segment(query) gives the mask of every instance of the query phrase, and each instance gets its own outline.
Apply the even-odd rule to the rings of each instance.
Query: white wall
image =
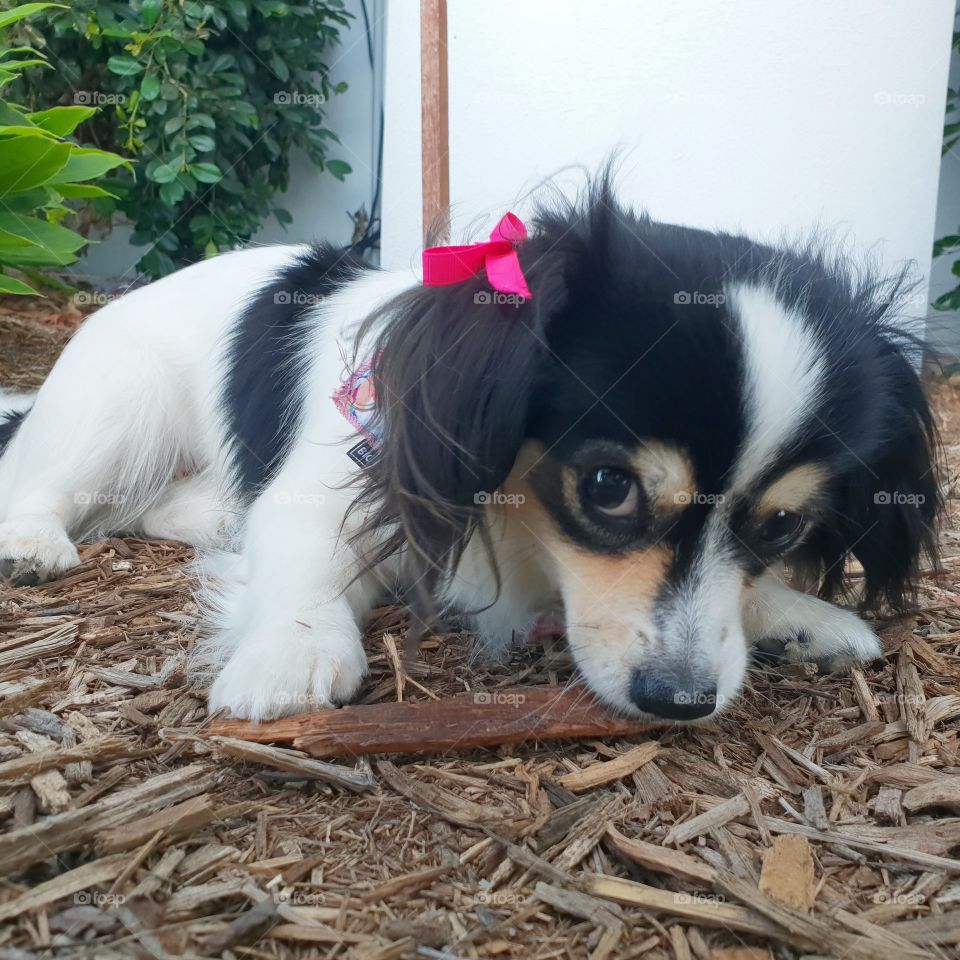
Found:
[[[354,227],[346,212],[354,212],[365,202],[369,213],[376,182],[376,152],[383,85],[383,61],[387,0],[368,0],[367,7],[374,39],[374,68],[371,72],[360,0],[346,0],[345,7],[354,17],[350,27],[342,32],[339,46],[331,50],[327,62],[332,82],[346,81],[349,89],[324,106],[326,126],[340,136],[341,144],[331,143],[329,155],[347,161],[354,169],[343,182],[317,170],[302,152],[291,157],[291,188],[279,201],[293,216],[293,223],[284,228],[271,217],[254,239],[254,243],[290,243],[324,238],[340,244],[349,242]],[[130,228],[120,223],[103,242],[92,245],[75,268],[76,274],[130,280],[136,276],[135,264],[148,248],[129,245]]]
[[[742,230],[767,240],[819,225],[834,229],[891,265],[913,258],[925,275],[929,269],[954,0],[885,0],[882,4],[808,0],[596,0],[588,6],[574,0],[449,0],[451,198],[456,236],[466,227],[477,240],[505,208],[524,209],[523,195],[540,180],[573,163],[594,171],[613,148],[622,146],[621,195],[669,222]],[[410,0],[391,0],[388,19],[383,263],[391,265],[415,263],[420,243],[419,142],[418,28]],[[580,175],[569,169],[560,178],[573,185]]]

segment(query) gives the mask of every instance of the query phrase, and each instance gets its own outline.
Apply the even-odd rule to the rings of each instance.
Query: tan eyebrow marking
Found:
[[[631,457],[631,462],[642,485],[645,493],[654,510],[660,512],[679,512],[692,502],[697,491],[693,465],[685,452],[675,445],[657,441],[648,441]]]
[[[775,513],[780,510],[798,510],[808,505],[822,491],[827,479],[827,474],[824,468],[816,464],[805,464],[790,471],[772,483],[762,494],[757,510],[759,514]]]

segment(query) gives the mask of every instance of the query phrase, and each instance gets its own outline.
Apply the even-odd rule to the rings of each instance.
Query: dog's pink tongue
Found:
[[[563,617],[555,613],[547,613],[538,618],[527,634],[527,642],[534,642],[549,639],[559,640],[566,636],[566,627]]]

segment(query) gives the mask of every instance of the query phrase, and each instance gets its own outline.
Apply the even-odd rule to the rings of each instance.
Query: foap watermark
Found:
[[[875,892],[872,898],[873,903],[878,904],[912,905],[916,906],[925,904],[927,899],[923,894],[915,893],[899,893],[883,890]]]
[[[299,290],[285,291],[281,290],[274,293],[273,302],[277,305],[316,306],[322,303],[324,298],[320,295],[309,293]]]
[[[126,501],[126,497],[121,494],[111,492],[99,491],[76,491],[74,494],[74,504],[80,506],[89,506],[108,507],[123,505]]]
[[[326,97],[322,94],[312,92],[306,93],[301,91],[294,90],[290,91],[282,91],[275,93],[274,98],[275,105],[280,106],[301,106],[318,107],[326,104]]]
[[[674,503],[678,505],[705,505],[716,506],[724,503],[726,498],[724,494],[708,494],[697,491],[679,491],[674,496]]]
[[[518,307],[526,302],[526,298],[519,294],[505,293],[498,291],[481,290],[475,293],[473,299],[475,304],[480,305],[488,305],[509,306]]]
[[[73,900],[76,905],[101,907],[110,906],[121,906],[126,902],[126,898],[123,894],[104,893],[88,890],[75,893]]]
[[[918,108],[926,102],[926,97],[924,94],[895,91],[877,91],[874,95],[874,104],[884,106],[906,106]]]
[[[675,693],[673,699],[675,704],[680,705],[709,705],[715,708],[719,707],[723,700],[723,696],[714,692],[710,692],[693,690],[680,690]]]
[[[879,704],[887,703],[893,705],[905,705],[913,707],[922,707],[926,702],[926,696],[921,694],[908,694],[896,692],[881,692],[876,695]]]
[[[125,94],[119,93],[107,93],[95,90],[76,90],[73,94],[73,101],[75,105],[100,107],[114,105],[122,105],[126,104],[128,98]]]
[[[521,893],[505,890],[501,891],[481,891],[474,895],[474,903],[489,906],[509,906],[513,907],[525,905],[529,900],[529,896]]]
[[[491,691],[492,692],[476,692],[474,695],[474,705],[500,706],[519,706],[525,703],[527,697],[523,694]]]
[[[275,694],[274,702],[279,706],[296,708],[296,713],[329,708],[331,704],[328,699],[318,696],[312,692],[297,693],[285,692]],[[303,626],[309,628],[309,625],[298,622]]]
[[[323,906],[329,901],[325,891],[310,891],[288,888],[273,891],[273,900],[276,905],[307,906]]]
[[[679,893],[674,893],[674,904],[680,905],[703,904],[721,904],[726,902],[725,896],[721,894]]]
[[[674,304],[684,306],[690,305],[701,306],[710,306],[717,308],[724,304],[726,297],[722,292],[713,292],[709,293],[700,291],[676,291],[673,298]]]
[[[80,307],[102,307],[112,302],[121,298],[123,294],[119,293],[110,293],[103,291],[87,291],[79,290],[71,298],[75,306]]]
[[[484,491],[480,491],[474,494],[474,503],[477,505],[511,506],[518,507],[525,503],[526,497],[522,494],[508,494],[498,491],[490,492]]]
[[[317,507],[323,505],[326,501],[325,495],[321,493],[284,490],[277,490],[273,492],[272,497],[274,504],[282,506],[304,506]]]
[[[880,506],[920,506],[925,503],[926,497],[922,494],[899,491],[879,491],[874,494],[874,504]]]

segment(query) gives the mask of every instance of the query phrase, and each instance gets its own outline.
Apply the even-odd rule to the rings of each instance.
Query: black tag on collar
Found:
[[[378,447],[374,445],[369,439],[364,439],[347,451],[347,456],[358,466],[362,468],[367,468],[375,462],[379,455]]]

